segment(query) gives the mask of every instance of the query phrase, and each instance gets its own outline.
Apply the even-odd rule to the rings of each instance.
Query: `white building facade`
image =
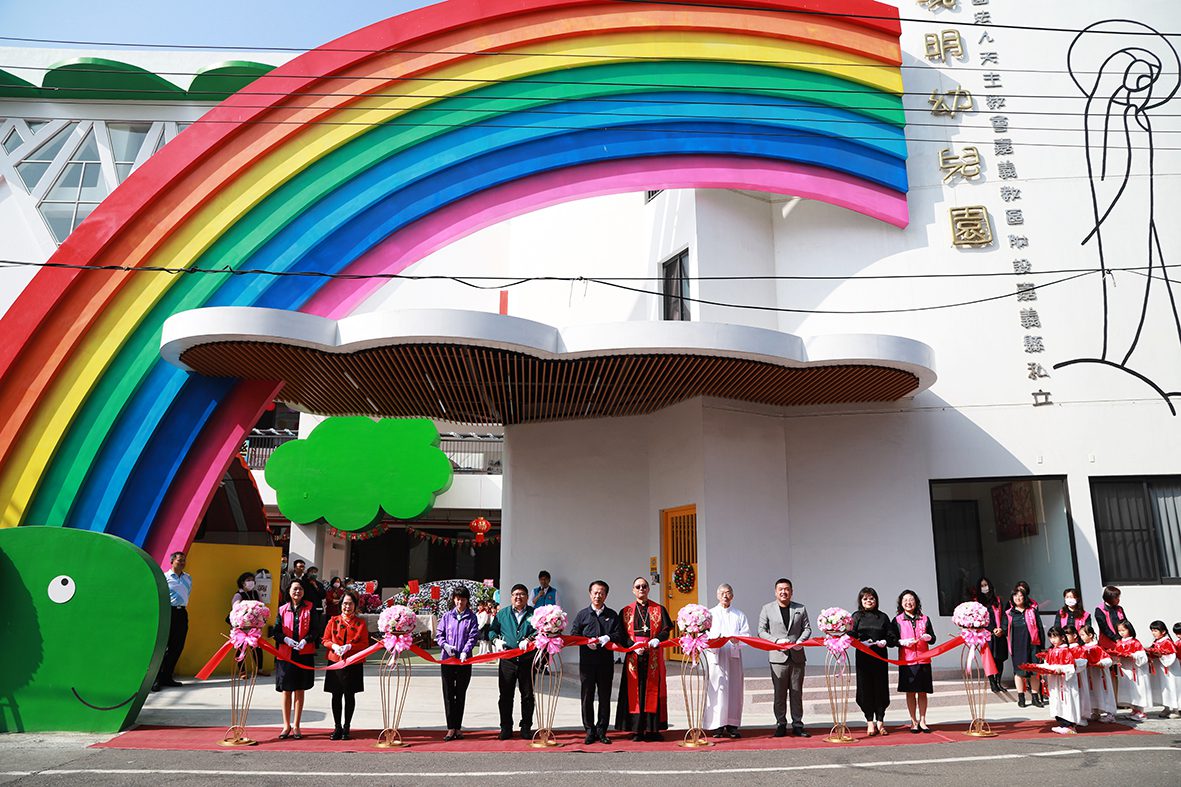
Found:
[[[1083,29],[1114,15],[1107,3],[961,3],[953,13],[902,1],[909,224],[904,229],[813,199],[730,190],[681,190],[620,194],[558,205],[479,231],[428,256],[409,271],[435,279],[391,281],[368,298],[354,315],[437,307],[518,318],[570,330],[677,319],[789,334],[816,348],[833,336],[894,337],[929,349],[928,377],[904,398],[790,406],[697,395],[647,414],[507,424],[503,478],[464,481],[452,507],[502,510],[501,584],[533,583],[539,569],[549,569],[572,609],[592,579],[607,579],[615,605],[626,603],[632,577],[657,575],[664,602],[714,604],[713,588],[727,582],[748,615],[768,600],[777,577],[791,577],[797,598],[812,607],[853,606],[862,585],[877,588],[888,611],[903,588],[916,590],[942,630],[982,575],[1003,591],[1024,578],[1045,612],[1058,608],[1063,589],[1076,586],[1093,610],[1105,584],[1117,584],[1136,627],[1181,620],[1181,282],[1181,228],[1172,216],[1181,201],[1181,119],[1176,54],[1155,31],[1181,30],[1181,11],[1165,0],[1137,4],[1132,15],[1143,27]],[[133,168],[210,107],[205,102],[0,100],[0,257],[37,264]],[[192,73],[223,54],[120,51],[101,55],[163,72]],[[347,568],[347,549],[313,526],[294,532],[291,550],[334,570]],[[76,53],[0,49],[12,73],[29,74]],[[0,268],[0,309],[14,301],[36,268]],[[694,566],[693,588],[677,591],[671,573],[682,562]],[[1139,80],[1114,76],[1110,62],[1127,63]],[[57,150],[44,151],[62,130],[70,135]],[[972,108],[954,104],[959,90],[971,94]]]

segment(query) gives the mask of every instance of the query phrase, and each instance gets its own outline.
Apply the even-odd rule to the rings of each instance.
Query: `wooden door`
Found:
[[[696,510],[695,504],[662,511],[662,587],[665,591],[663,603],[669,611],[674,625],[679,610],[687,604],[699,602],[698,581]],[[677,568],[683,564],[691,566],[694,580],[691,588],[684,592],[678,590],[674,577]],[[684,655],[680,648],[674,648],[665,652],[671,659],[684,660]]]

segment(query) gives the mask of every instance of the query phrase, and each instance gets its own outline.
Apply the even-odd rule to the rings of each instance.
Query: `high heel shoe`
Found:
[[[290,738],[292,733],[289,729],[285,729],[278,735],[278,739],[285,740]]]

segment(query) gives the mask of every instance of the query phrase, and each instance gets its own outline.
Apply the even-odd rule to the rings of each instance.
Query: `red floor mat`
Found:
[[[557,752],[581,751],[594,752],[690,751],[678,746],[684,732],[668,731],[663,742],[632,742],[628,736],[611,734],[612,744],[583,745],[584,734],[571,731],[558,731],[557,738],[562,746],[545,750],[533,749],[523,740],[498,741],[495,729],[466,732],[461,740],[442,742],[443,731],[410,730],[402,733],[412,752],[482,753]],[[128,731],[91,747],[124,749],[226,751],[218,742],[224,733],[224,728],[143,726]],[[393,754],[407,749],[375,749],[377,730],[355,730],[351,741],[331,741],[329,729],[305,729],[301,740],[278,740],[279,727],[251,727],[249,733],[260,745],[232,749],[238,751],[327,752],[350,751],[369,751]],[[823,741],[829,729],[812,727],[812,738],[773,738],[768,728],[745,730],[741,739],[716,740],[707,750],[753,750],[839,747]],[[887,737],[865,738],[862,730],[855,733],[857,747],[962,742],[973,740],[963,734],[966,725],[937,725],[931,734],[910,734],[907,727],[893,728]],[[1058,739],[1051,731],[1052,721],[995,722],[991,728],[1006,739],[1047,737]],[[1153,735],[1123,725],[1093,723],[1071,739],[1078,740],[1099,735]]]

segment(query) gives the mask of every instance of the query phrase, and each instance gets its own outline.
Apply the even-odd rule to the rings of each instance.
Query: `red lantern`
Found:
[[[430,589],[430,599],[437,601],[441,599],[441,589],[438,585],[433,585]]]
[[[408,580],[407,587],[408,593],[413,594],[417,594],[419,591],[419,580]]]
[[[491,523],[483,516],[479,516],[470,522],[469,529],[476,534],[475,541],[476,544],[483,544],[485,540],[485,535],[492,527]]]

